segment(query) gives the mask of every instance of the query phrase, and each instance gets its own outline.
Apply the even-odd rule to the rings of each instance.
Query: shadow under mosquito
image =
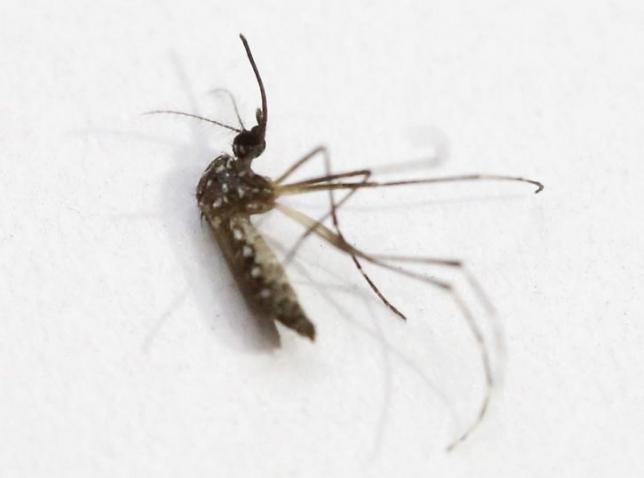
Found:
[[[163,326],[167,323],[168,320],[173,314],[184,302],[188,293],[188,289],[186,287],[182,292],[176,295],[176,296],[160,316],[158,316],[154,325],[147,334],[143,344],[143,350],[145,354],[149,353],[152,344],[158,335]]]
[[[88,134],[126,141],[140,141],[168,147],[173,166],[162,181],[159,207],[152,211],[140,211],[105,215],[111,220],[144,221],[160,225],[183,272],[184,284],[181,291],[168,300],[168,304],[156,319],[142,346],[147,354],[163,327],[188,297],[194,298],[203,318],[207,321],[209,327],[217,330],[216,337],[227,346],[235,349],[259,353],[269,352],[279,347],[280,341],[277,329],[272,320],[255,316],[247,307],[212,233],[209,227],[202,223],[194,194],[197,182],[208,164],[215,158],[217,149],[212,147],[208,139],[213,130],[201,124],[186,122],[176,122],[181,127],[189,127],[190,139],[184,142],[171,138],[163,138],[141,132],[91,128],[72,130],[67,134],[87,138]],[[176,54],[171,54],[171,60],[177,79],[185,93],[192,111],[199,112],[192,87]],[[233,332],[226,333],[226,327]],[[146,122],[153,121],[147,117]]]
[[[209,144],[207,133],[212,132],[198,124],[186,123],[190,129],[191,137],[189,142],[181,143],[173,139],[167,139],[132,131],[89,129],[69,131],[70,135],[86,137],[91,134],[126,140],[137,140],[166,146],[172,150],[170,157],[177,166],[168,172],[162,184],[159,207],[154,211],[145,211],[106,215],[113,220],[145,221],[160,224],[174,252],[186,283],[181,291],[172,297],[163,311],[156,315],[156,319],[142,345],[144,352],[148,352],[163,327],[189,296],[193,297],[210,327],[217,329],[216,336],[226,345],[235,349],[264,353],[279,347],[279,335],[273,321],[254,316],[246,306],[212,234],[209,227],[201,223],[194,193],[197,182],[206,166],[213,158],[215,149]],[[198,111],[192,88],[176,55],[171,58],[176,75],[186,94],[194,111]],[[224,330],[226,326],[234,332],[226,334]]]
[[[294,268],[307,280],[292,282],[301,286],[315,287],[316,291],[335,311],[342,318],[362,333],[376,341],[380,346],[383,368],[382,405],[376,421],[374,440],[368,458],[373,461],[381,451],[387,424],[389,420],[389,412],[393,394],[392,381],[393,370],[391,361],[392,357],[404,365],[421,380],[444,407],[453,423],[458,423],[459,419],[448,398],[428,376],[413,361],[385,339],[383,330],[378,320],[373,320],[373,329],[367,327],[359,322],[327,292],[332,289],[354,297],[358,295],[362,301],[369,315],[373,317],[373,306],[381,304],[370,291],[361,289],[357,292],[355,286],[345,286],[334,284],[325,284],[313,279],[307,268],[301,265],[301,261],[296,256],[289,266]],[[316,263],[314,267],[341,282],[346,282],[346,277],[342,277],[334,272]],[[285,248],[276,241],[267,236],[273,247],[285,253]]]
[[[174,151],[171,155],[182,167],[172,168],[161,185],[161,202],[156,210],[124,213],[113,213],[103,216],[110,220],[157,223],[166,234],[178,262],[182,268],[187,285],[169,300],[167,307],[159,314],[155,314],[154,324],[145,339],[142,346],[145,353],[149,352],[163,327],[189,296],[194,298],[208,323],[218,329],[217,337],[222,335],[219,325],[223,322],[220,317],[233,317],[225,321],[228,327],[236,330],[222,341],[228,346],[238,349],[258,351],[267,351],[279,347],[279,336],[273,321],[253,317],[243,301],[209,227],[200,221],[193,193],[196,180],[212,157],[212,150],[203,137],[200,142],[185,144],[163,140],[149,135],[108,130],[85,130],[72,133],[79,134],[109,135],[116,138],[140,140],[172,147]]]

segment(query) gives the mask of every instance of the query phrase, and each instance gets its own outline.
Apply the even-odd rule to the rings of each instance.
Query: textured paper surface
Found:
[[[4,0],[0,26],[0,476],[228,476],[445,476],[543,477],[642,476],[644,370],[641,286],[644,282],[642,246],[644,75],[644,9],[641,2],[200,2],[23,2]],[[317,240],[309,240],[288,271],[319,334],[314,345],[282,329],[282,348],[271,351],[264,332],[247,312],[207,227],[201,226],[193,190],[204,167],[233,140],[227,132],[182,118],[140,116],[149,109],[174,108],[232,122],[235,118],[227,98],[208,91],[225,86],[237,96],[245,123],[250,124],[260,97],[238,37],[241,31],[247,35],[267,87],[270,116],[266,150],[255,169],[274,177],[320,142],[330,146],[335,170],[388,167],[390,177],[476,172],[517,174],[542,179],[547,189],[538,197],[521,184],[478,183],[360,193],[341,214],[347,237],[367,251],[464,258],[491,296],[506,337],[503,380],[483,426],[461,447],[446,455],[443,448],[473,418],[480,398],[482,375],[476,347],[450,299],[438,292],[369,267],[386,295],[410,317],[408,324],[394,318],[372,295],[348,259]],[[276,244],[288,247],[300,230],[274,214],[260,226]],[[460,277],[435,268],[430,272],[457,282],[490,339],[491,325]],[[314,215],[323,213],[326,195],[292,198],[290,204]],[[319,162],[300,176],[321,174]],[[441,161],[415,161],[433,152]]]

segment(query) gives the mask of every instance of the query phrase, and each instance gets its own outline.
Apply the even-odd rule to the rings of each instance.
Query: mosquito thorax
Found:
[[[200,209],[207,217],[216,217],[229,216],[235,214],[256,214],[266,212],[274,207],[275,195],[271,181],[263,176],[254,173],[250,167],[250,160],[234,158],[226,153],[216,158],[208,167],[203,174],[198,184],[196,195]]]

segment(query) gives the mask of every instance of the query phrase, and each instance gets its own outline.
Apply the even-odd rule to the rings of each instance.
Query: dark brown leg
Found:
[[[365,184],[377,184],[369,182],[371,170],[357,170],[331,175],[330,160],[326,147],[318,147],[297,162],[280,177],[280,182],[284,180],[294,171],[317,154],[323,154],[325,161],[327,175],[289,185],[283,188],[290,188],[286,194],[292,194],[296,191],[290,189],[293,185],[297,185],[303,190],[314,183],[318,191],[328,190],[330,194],[331,210],[321,217],[300,236],[286,256],[285,263],[289,264],[304,241],[313,231],[317,224],[322,224],[327,218],[332,217],[337,210],[354,194]],[[385,260],[400,262],[415,262],[441,266],[455,267],[459,269],[490,316],[496,313],[494,307],[481,285],[461,261],[438,258],[417,258],[398,256],[373,256]],[[358,183],[349,183],[355,185],[340,201],[334,204],[332,193],[335,188],[333,180],[357,176],[363,176]],[[377,288],[373,282],[364,272],[363,268],[354,256],[352,256],[355,264],[376,295],[397,315],[404,319],[406,318],[397,308],[390,304]],[[336,214],[334,227],[342,237],[342,233],[339,228]],[[502,344],[502,336],[497,330],[495,334],[499,344]],[[388,183],[383,183],[379,185],[391,185]],[[427,181],[435,182],[434,178]]]
[[[507,181],[527,183],[537,187],[535,193],[541,192],[544,188],[543,184],[537,181],[521,177],[501,175],[479,174],[473,174],[450,176],[434,178],[425,178],[408,180],[392,181],[380,181],[363,182],[359,183],[355,182],[350,183],[342,182],[329,182],[332,180],[354,175],[350,172],[318,177],[285,185],[279,186],[278,191],[278,195],[296,194],[333,189],[333,190],[348,189],[388,187],[395,186],[428,184],[452,182],[471,181]]]
[[[294,163],[281,175],[273,182],[275,186],[278,186],[297,170],[310,160],[321,153],[327,162],[328,158],[328,149],[324,146],[318,146],[299,160]],[[347,172],[340,175],[322,177],[323,182],[325,180],[349,177],[361,176],[370,170],[357,170],[355,171]]]
[[[332,217],[334,227],[340,237],[344,240],[337,217],[336,211],[342,205],[358,190],[354,189],[350,191],[336,204],[332,189],[328,191],[329,195],[330,211],[319,219],[304,232],[298,239],[285,258],[284,262],[287,264],[291,261],[297,251],[306,238],[314,231],[318,224],[320,224],[330,216]],[[296,162],[284,173],[277,179],[276,184],[280,183],[308,161],[318,155],[322,155],[324,162],[326,174],[325,178],[336,178],[331,173],[331,167],[330,158],[326,147],[320,146],[311,151],[311,152]],[[384,296],[363,268],[361,263],[355,255],[350,252],[349,253],[356,267],[371,289],[384,304],[395,314],[406,321],[406,316]],[[371,175],[371,170],[357,170],[344,173],[338,177],[347,177],[362,176],[361,182],[367,182]]]

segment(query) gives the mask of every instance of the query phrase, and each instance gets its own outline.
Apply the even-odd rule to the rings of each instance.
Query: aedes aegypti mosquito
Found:
[[[448,447],[449,451],[467,438],[483,420],[488,407],[494,383],[489,351],[482,332],[465,302],[450,282],[401,267],[399,263],[411,262],[454,268],[462,272],[488,310],[492,307],[473,277],[459,260],[369,254],[350,244],[341,232],[337,211],[354,194],[361,189],[462,181],[497,180],[522,182],[536,186],[536,194],[544,188],[540,182],[520,177],[500,175],[476,174],[379,182],[371,180],[372,172],[368,168],[332,174],[328,150],[323,146],[317,147],[293,164],[275,180],[255,173],[251,167],[252,161],[263,153],[268,116],[266,94],[261,77],[246,39],[240,33],[240,37],[257,81],[261,96],[261,108],[256,110],[256,125],[249,130],[243,124],[233,97],[231,96],[240,128],[194,114],[170,110],[150,110],[149,114],[172,114],[185,116],[208,122],[235,132],[232,148],[233,155],[221,154],[209,164],[198,183],[196,197],[202,214],[207,220],[247,303],[254,313],[279,322],[311,340],[315,340],[315,327],[300,304],[281,263],[251,221],[251,216],[275,209],[303,226],[305,230],[287,257],[292,257],[298,247],[309,234],[314,234],[334,247],[350,256],[355,266],[379,299],[397,316],[406,320],[406,316],[385,297],[363,268],[361,260],[425,283],[449,294],[461,313],[470,332],[478,345],[485,379],[485,389],[477,417]],[[282,196],[315,192],[329,191],[329,211],[318,220],[278,202]],[[326,173],[322,176],[288,183],[287,179],[298,169],[315,157],[323,158]],[[349,191],[336,203],[334,195],[335,190]],[[330,218],[332,229],[323,224]]]

